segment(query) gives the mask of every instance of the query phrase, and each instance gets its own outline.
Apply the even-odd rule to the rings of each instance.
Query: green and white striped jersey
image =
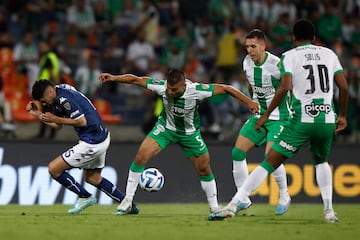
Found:
[[[280,71],[278,67],[280,60],[277,56],[274,55],[269,52],[266,52],[266,56],[264,61],[260,65],[255,64],[249,55],[244,58],[243,65],[243,69],[246,75],[248,81],[252,89],[253,94],[252,96],[253,100],[258,102],[260,107],[260,114],[254,117],[260,118],[260,116],[264,114],[271,102],[275,94],[276,89],[280,86]],[[279,105],[272,112],[269,117],[270,120],[284,120],[288,119],[290,110],[289,109],[289,99],[287,95]]]
[[[186,80],[186,87],[185,91],[183,95],[175,99],[167,96],[166,91],[166,80],[160,80],[149,78],[146,83],[146,88],[155,92],[162,97],[164,107],[160,116],[159,119],[165,126],[166,129],[182,134],[188,135],[192,134],[200,128],[200,118],[198,110],[199,104],[202,99],[208,98],[212,96],[214,92],[214,84],[204,84],[194,83],[189,80]]]
[[[334,90],[334,76],[338,73],[344,71],[336,54],[328,48],[320,46],[316,46],[311,44],[305,44],[292,49],[284,53],[281,58],[280,67],[281,75],[288,74],[292,74],[293,95],[292,99],[293,119],[300,122],[309,123],[336,123],[336,114],[334,108],[333,98]]]

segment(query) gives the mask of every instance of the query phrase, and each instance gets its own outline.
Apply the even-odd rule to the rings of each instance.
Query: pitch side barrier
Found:
[[[72,146],[72,143],[7,142],[0,142],[0,205],[12,204],[29,205],[37,204],[42,205],[50,205],[55,203],[72,204],[76,201],[77,196],[64,188],[50,177],[47,168],[48,162]],[[199,179],[191,163],[184,157],[180,148],[176,145],[172,145],[148,163],[147,167],[157,167],[165,175],[165,185],[161,191],[153,193],[145,192],[139,188],[135,197],[136,202],[206,202],[205,195],[201,189]],[[360,195],[360,167],[359,162],[360,150],[359,146],[338,146],[333,149],[330,159],[334,180],[334,203],[358,203]],[[294,158],[288,159],[285,165],[287,171],[289,192],[292,197],[292,202],[303,203],[321,203],[320,193],[316,183],[315,173],[311,158],[306,146]],[[232,146],[208,145],[211,156],[211,165],[217,182],[219,201],[224,202],[229,201],[235,192],[235,186],[232,177],[232,165],[231,152]],[[128,169],[137,151],[138,144],[124,144],[112,143],[107,154],[107,165],[102,172],[111,182],[116,182],[120,190],[125,191]],[[255,193],[252,197],[254,202],[259,202],[275,204],[278,198],[278,188],[272,176],[270,176]],[[253,149],[247,158],[250,171],[262,161],[264,148]],[[97,195],[100,204],[113,204],[112,200],[107,196],[90,185],[85,183],[86,188],[91,192]],[[78,169],[72,169],[71,174],[78,180],[82,182],[82,172]]]

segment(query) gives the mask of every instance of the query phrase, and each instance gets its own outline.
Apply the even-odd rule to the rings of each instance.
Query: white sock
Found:
[[[238,190],[241,187],[245,180],[248,175],[248,169],[246,159],[245,159],[241,161],[237,161],[233,160],[233,176],[235,184]]]
[[[129,169],[128,180],[127,178],[126,194],[125,198],[129,199],[132,201],[134,197],[137,187],[139,183],[139,179],[141,174],[141,172],[134,172],[130,170]]]
[[[217,188],[215,180],[214,179],[210,181],[200,181],[201,185],[202,188],[206,195],[209,206],[212,212],[218,208],[217,192]]]
[[[242,186],[237,192],[233,198],[232,197],[231,203],[237,204],[239,201],[244,202],[246,201],[246,197],[247,199],[251,193],[259,187],[268,174],[267,170],[262,167],[263,166],[259,166],[254,169],[246,179]]]
[[[286,176],[286,172],[285,168],[283,164],[281,164],[273,173],[275,180],[276,181],[279,188],[280,197],[281,196],[288,196],[287,180]]]
[[[332,177],[332,173],[329,165],[327,161],[323,163],[315,165],[316,173],[316,177],[317,183],[320,189],[320,191],[323,201],[324,206],[324,210],[328,209],[332,209],[332,198],[333,192]]]

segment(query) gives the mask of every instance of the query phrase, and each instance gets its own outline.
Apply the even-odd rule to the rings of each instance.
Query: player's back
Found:
[[[334,84],[334,77],[337,72],[343,71],[343,69],[336,54],[331,50],[324,47],[307,44],[299,46],[284,53],[281,58],[280,71],[281,69],[281,75],[286,74],[291,74],[293,87],[292,92],[293,96],[292,100],[294,113],[293,118],[299,121],[312,123],[313,122],[335,123],[335,115],[333,102]]]

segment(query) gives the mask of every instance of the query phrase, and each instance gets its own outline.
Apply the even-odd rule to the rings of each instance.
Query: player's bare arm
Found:
[[[87,125],[87,121],[85,116],[79,117],[81,118],[73,119],[69,118],[59,117],[49,112],[46,112],[39,116],[40,120],[49,125],[49,124],[53,124],[50,126],[56,127],[56,128],[63,125],[70,125],[76,127],[84,127]]]
[[[335,133],[337,133],[345,129],[347,125],[346,117],[348,102],[348,85],[343,72],[339,72],[341,73],[336,74],[334,78],[335,78],[335,82],[337,85],[339,89],[339,95],[340,111],[338,115],[338,118],[336,122],[336,128]]]
[[[131,74],[113,75],[109,73],[101,73],[99,77],[99,80],[102,82],[114,81],[124,83],[137,85],[143,87],[145,87],[146,86],[146,82],[149,77],[144,76],[142,77],[141,77]]]
[[[235,88],[229,85],[221,84],[214,84],[214,95],[224,94],[227,93],[229,94],[240,101],[245,103],[248,107],[250,112],[254,113],[254,114],[259,112],[259,107],[258,103],[254,101],[242,93],[242,92]]]

